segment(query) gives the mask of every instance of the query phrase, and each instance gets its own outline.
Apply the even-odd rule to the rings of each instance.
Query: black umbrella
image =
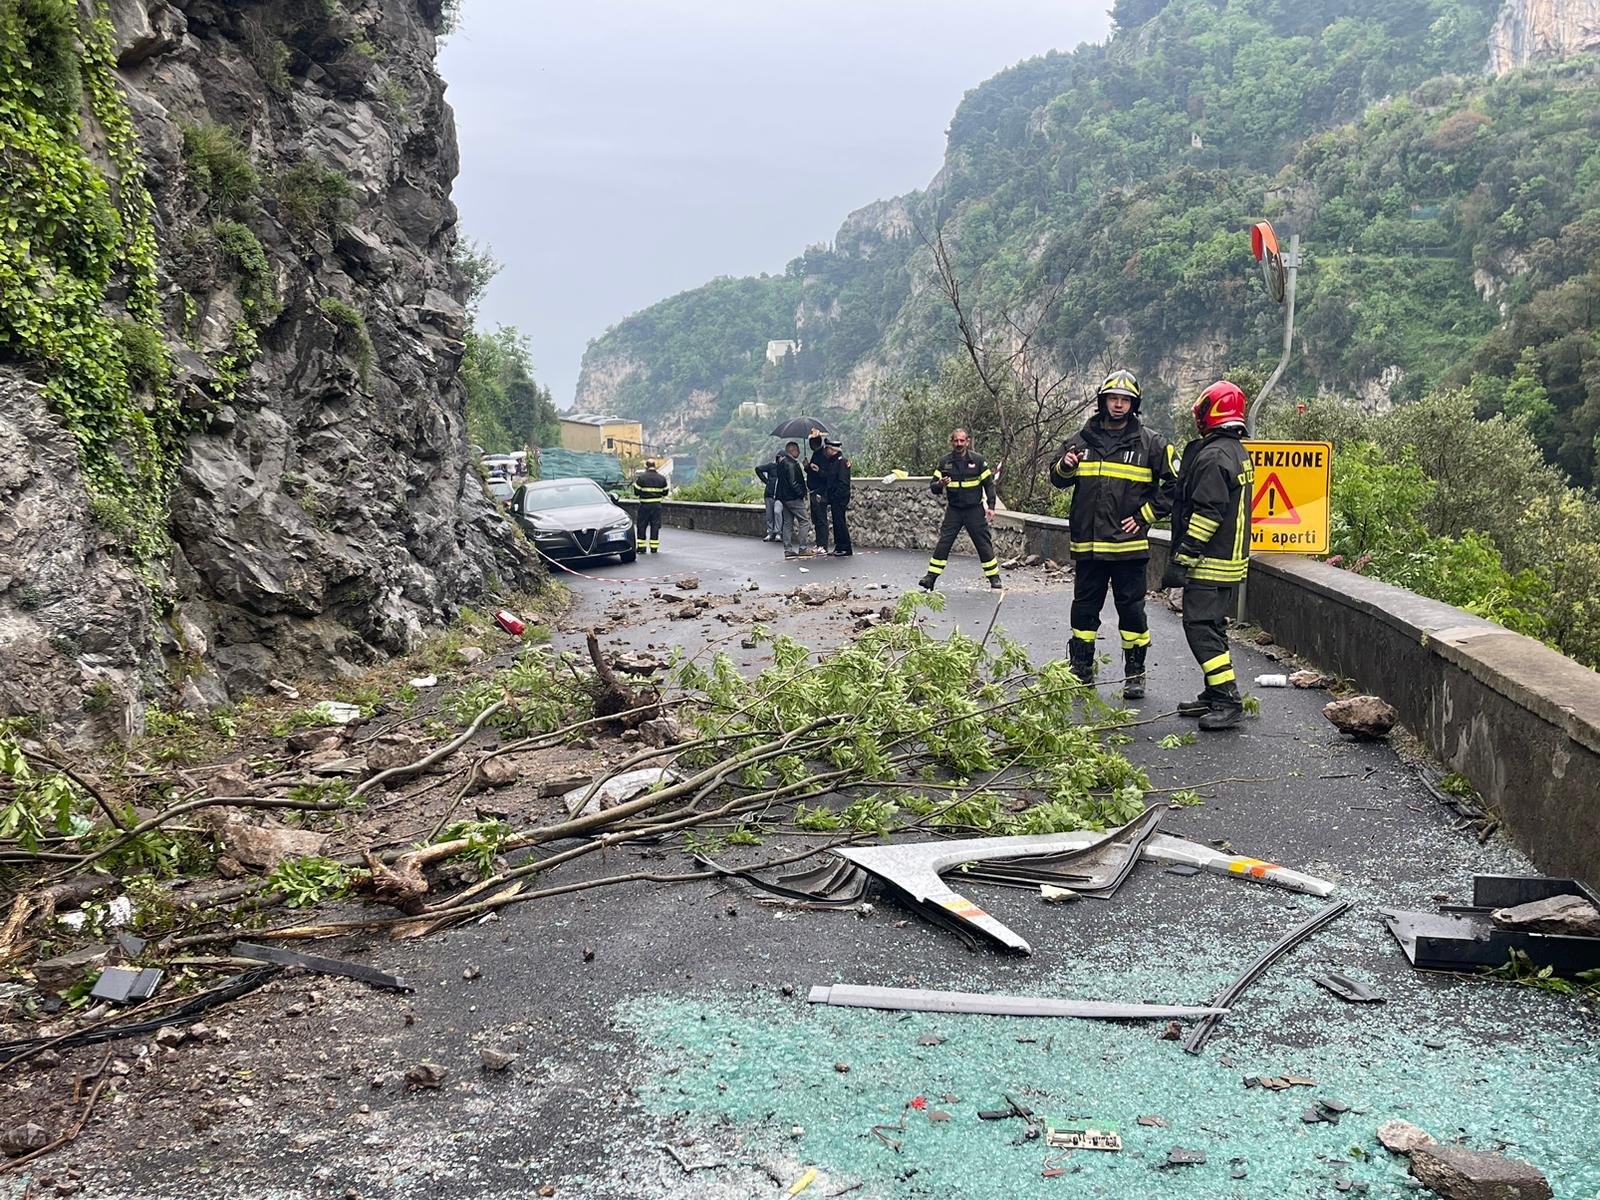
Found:
[[[771,436],[789,438],[800,438],[809,436],[814,430],[826,433],[831,432],[826,425],[817,419],[806,416],[800,416],[786,420],[773,430]]]

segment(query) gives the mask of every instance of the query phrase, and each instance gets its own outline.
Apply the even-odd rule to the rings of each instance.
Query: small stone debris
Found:
[[[300,698],[299,690],[284,681],[276,679],[271,679],[268,684],[269,688],[291,700],[296,700]]]
[[[638,728],[644,742],[654,747],[663,748],[679,744],[689,737],[675,717],[667,715],[643,722]]]
[[[337,750],[342,745],[343,737],[342,733],[323,727],[294,732],[285,737],[285,743],[288,748],[299,753],[319,753]]]
[[[501,1072],[506,1070],[517,1060],[518,1055],[502,1048],[496,1047],[485,1047],[480,1050],[480,1063],[483,1070],[491,1072]]]
[[[842,582],[834,583],[811,582],[800,586],[790,591],[787,595],[807,606],[816,607],[832,602],[848,599],[851,595],[850,585]]]
[[[1437,1139],[1420,1127],[1402,1119],[1391,1119],[1377,1126],[1376,1135],[1380,1143],[1392,1153],[1408,1155],[1418,1148],[1437,1144]]]
[[[1142,1115],[1137,1118],[1137,1124],[1141,1126],[1164,1128],[1168,1127],[1169,1123],[1163,1117],[1152,1115]]]
[[[946,1039],[937,1035],[928,1034],[918,1037],[918,1045],[928,1047],[942,1045]]]
[[[1256,633],[1252,639],[1255,645],[1260,646],[1269,646],[1275,644],[1275,637],[1269,632],[1262,630]]]
[[[462,978],[469,981],[478,979],[481,975],[480,969],[475,966],[467,966],[462,971]]]
[[[367,746],[366,761],[369,770],[376,773],[407,765],[422,758],[425,754],[424,745],[420,739],[404,734],[392,733],[380,736]]]
[[[675,587],[684,591],[694,591],[700,589],[700,580],[698,576],[689,576],[675,581]]]
[[[1022,565],[1028,567],[1036,567],[1042,565],[1045,560],[1041,555],[1035,554],[1030,554],[1022,559]]]
[[[542,1198],[554,1197],[556,1194],[556,1189],[554,1185],[550,1184],[544,1184],[538,1190],[537,1195]]]
[[[479,764],[477,771],[477,781],[480,787],[487,789],[501,788],[516,782],[522,774],[516,764],[504,756],[488,759]]]
[[[1165,1025],[1158,1036],[1159,1040],[1177,1041],[1183,1036],[1183,1025],[1179,1022],[1173,1019]]]
[[[1377,696],[1361,695],[1331,702],[1322,709],[1323,715],[1342,732],[1358,740],[1376,740],[1387,736],[1398,720],[1398,714],[1394,707]]]
[[[406,1084],[412,1089],[439,1089],[449,1073],[447,1068],[431,1061],[421,1061],[411,1066],[405,1073]]]
[[[850,1068],[848,1064],[841,1062],[836,1062],[834,1065],[834,1070],[840,1074],[845,1074],[849,1072]]]
[[[154,1039],[157,1045],[166,1048],[175,1048],[183,1044],[187,1039],[187,1032],[175,1026],[166,1026],[156,1031]]]
[[[474,645],[466,645],[457,650],[456,655],[459,661],[468,666],[474,665],[487,657],[487,652],[481,647]]]
[[[582,952],[582,960],[585,962],[593,962],[596,952],[592,947],[585,947]]]
[[[1600,910],[1581,895],[1567,894],[1493,911],[1491,919],[1497,927],[1568,936],[1600,937]]]
[[[1490,1152],[1478,1151],[1455,1145],[1419,1146],[1410,1153],[1410,1170],[1413,1177],[1446,1200],[1549,1200],[1554,1194],[1546,1177],[1531,1164]]]
[[[1328,687],[1331,682],[1330,678],[1322,673],[1311,670],[1299,670],[1289,674],[1288,681],[1292,687],[1303,689],[1320,689]]]
[[[7,1128],[0,1136],[0,1151],[9,1157],[17,1157],[39,1150],[48,1145],[51,1139],[48,1131],[32,1121]]]
[[[1169,1150],[1166,1162],[1167,1166],[1199,1165],[1204,1164],[1207,1160],[1206,1150],[1175,1146]]]
[[[794,985],[787,983],[782,985],[780,990],[782,995],[786,997],[791,997],[794,995],[795,991]]]

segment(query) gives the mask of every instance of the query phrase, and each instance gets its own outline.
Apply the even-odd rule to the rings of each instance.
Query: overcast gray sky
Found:
[[[562,408],[570,405],[585,344],[631,313],[718,275],[777,273],[808,245],[830,239],[849,210],[926,185],[940,164],[946,125],[963,93],[1018,60],[1106,37],[1108,0],[764,0],[462,0],[462,27],[445,43],[440,65],[456,115],[463,161],[455,192],[465,234],[490,246],[505,266],[486,297],[482,318],[518,326],[532,341],[538,374]]]

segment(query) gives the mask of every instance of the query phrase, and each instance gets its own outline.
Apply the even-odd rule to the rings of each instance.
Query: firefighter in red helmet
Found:
[[[1245,434],[1247,398],[1238,386],[1224,380],[1208,387],[1192,407],[1199,437],[1189,442],[1183,451],[1175,490],[1170,561],[1162,586],[1183,586],[1183,631],[1204,676],[1204,688],[1196,699],[1179,704],[1180,714],[1199,718],[1202,731],[1234,729],[1242,722],[1242,702],[1231,660],[1226,631],[1228,618],[1234,610],[1236,590],[1247,577],[1253,483],[1252,459],[1241,441]]]

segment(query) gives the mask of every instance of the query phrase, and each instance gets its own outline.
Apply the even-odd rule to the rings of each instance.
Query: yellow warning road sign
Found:
[[[1332,459],[1333,448],[1330,442],[1291,442],[1248,440],[1244,444],[1251,456],[1254,473],[1251,544],[1252,553],[1324,554],[1328,552]]]

